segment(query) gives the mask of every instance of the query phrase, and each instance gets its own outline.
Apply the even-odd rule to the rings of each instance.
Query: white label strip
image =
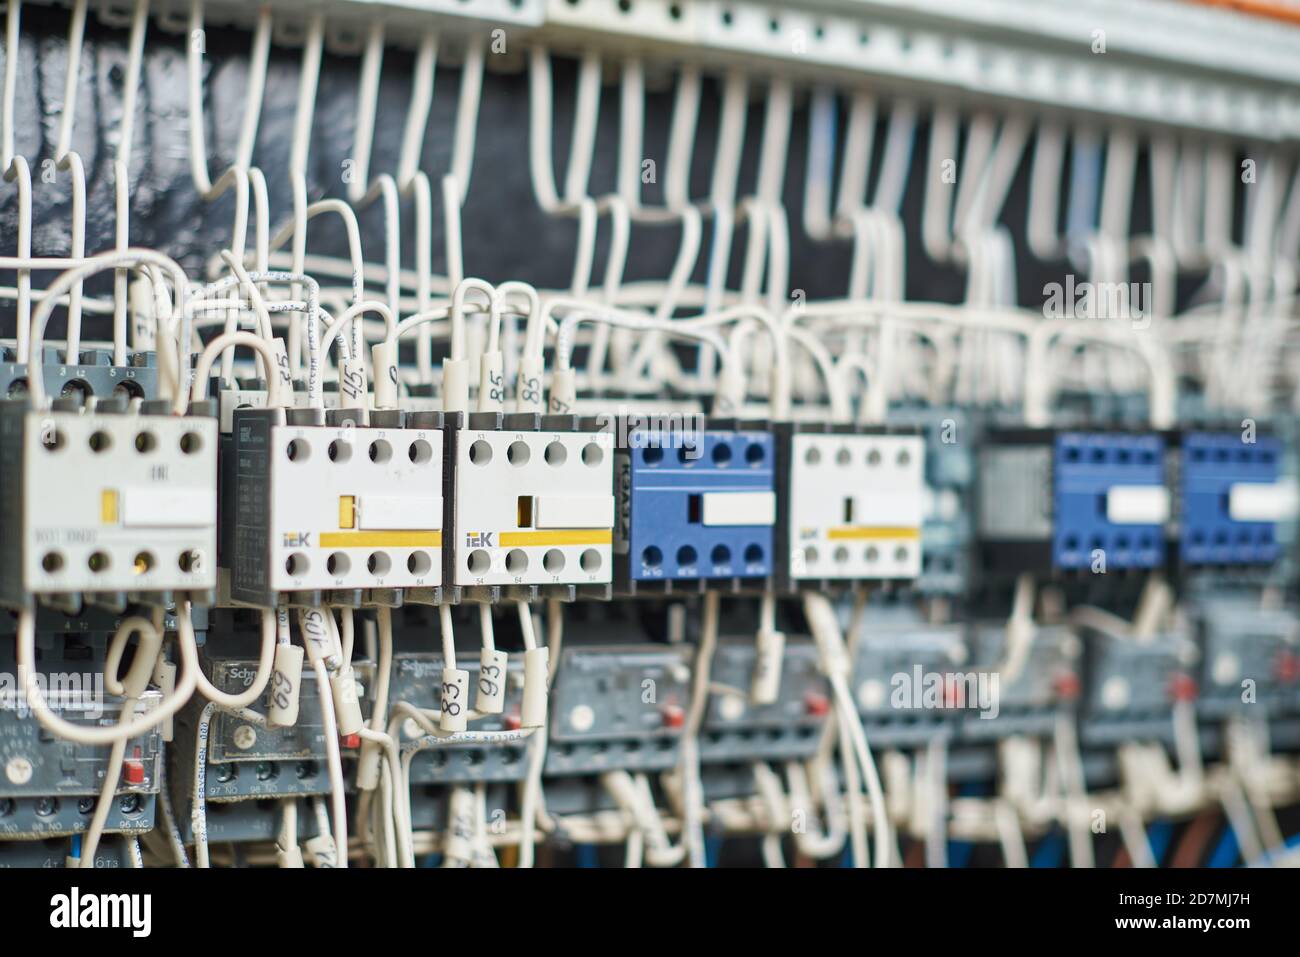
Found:
[[[539,529],[577,528],[608,528],[614,525],[614,496],[564,496],[548,495],[537,497],[535,501],[534,526]]]
[[[1229,516],[1233,521],[1250,522],[1279,522],[1294,519],[1300,509],[1300,491],[1294,481],[1269,484],[1259,483],[1237,483],[1230,487],[1228,508]]]
[[[123,527],[165,527],[200,528],[214,525],[216,521],[216,497],[207,489],[173,489],[150,487],[123,489],[120,496],[120,519]]]
[[[1114,524],[1132,524],[1159,525],[1168,521],[1170,510],[1169,492],[1163,485],[1138,485],[1126,486],[1118,485],[1110,488],[1107,493],[1107,519]]]
[[[360,498],[358,505],[358,527],[363,530],[441,529],[442,525],[443,501],[440,496],[389,496],[367,495]]]
[[[774,524],[776,512],[775,493],[768,491],[756,492],[716,492],[702,493],[701,521],[706,526],[769,526]]]

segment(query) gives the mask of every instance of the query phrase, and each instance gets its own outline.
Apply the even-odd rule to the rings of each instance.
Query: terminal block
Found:
[[[410,805],[410,822],[416,831],[444,831],[449,827],[451,819],[451,788],[445,785],[412,783]],[[519,805],[517,785],[488,783],[484,786],[484,795],[489,814],[488,825],[492,823],[492,816],[498,809],[507,810],[511,814],[517,814]],[[549,791],[546,797],[548,813],[552,806]]]
[[[607,598],[611,579],[614,514],[613,475],[613,435],[593,422],[569,416],[475,413],[462,425],[447,425],[447,457],[453,464],[448,521],[455,542],[446,552],[444,579],[447,584],[474,589],[508,589],[511,597],[532,598],[542,586],[548,596],[570,598],[577,594]]]
[[[615,482],[618,498],[618,519],[614,544],[616,576],[621,590],[628,592],[686,590],[725,585],[733,589],[762,584],[773,572],[776,511],[774,435],[766,430],[714,423],[698,428],[678,424],[671,428],[634,428],[620,419],[620,434],[625,436],[616,455]]]
[[[1164,565],[1166,528],[1169,517],[1169,495],[1165,483],[1165,440],[1155,433],[1013,430],[991,433],[980,458],[979,499],[979,530],[986,569],[1013,574],[1026,571],[1096,572],[1154,569]]]
[[[1282,481],[1282,442],[1274,436],[1258,436],[1247,442],[1241,432],[1190,432],[1181,436],[1178,491],[1179,498],[1178,557],[1183,566],[1271,566],[1281,555],[1278,524],[1295,517],[1295,483]]]
[[[231,801],[209,799],[206,804],[205,829],[209,843],[230,845],[244,843],[276,841],[283,825],[283,800],[266,799]],[[191,779],[177,780],[169,777],[168,784],[174,807],[180,810],[175,824],[183,842],[190,845],[194,841],[193,818],[183,810],[190,807]],[[325,801],[327,797],[298,798],[297,817],[299,843],[303,843],[320,833],[319,823],[312,806],[313,801]]]
[[[779,489],[776,539],[785,589],[840,582],[912,580],[922,571],[921,534],[925,508],[925,446],[922,437],[850,428],[816,431],[806,426],[781,426],[777,469],[784,487]]]
[[[68,362],[60,349],[46,345],[42,351],[43,384],[47,394],[84,401],[91,399],[154,400],[159,398],[156,354],[152,352],[138,352],[127,354],[125,365],[114,365],[112,349],[82,349],[76,361]],[[28,362],[17,362],[14,349],[6,347],[0,350],[0,396],[19,397],[28,391]]]
[[[63,840],[36,840],[32,841],[0,841],[0,869],[11,868],[63,868],[69,866],[69,844]],[[131,866],[131,851],[126,841],[102,841],[96,849],[94,866],[98,869],[115,868],[126,868]]]
[[[373,412],[364,425],[354,411],[288,410],[276,408],[235,410],[223,513],[232,530],[221,564],[229,570],[230,597],[235,601],[268,608],[283,603],[321,605],[326,597],[333,603],[359,604],[364,594],[392,605],[409,589],[434,602],[442,581],[444,438],[439,415],[432,413]]]
[[[98,603],[123,608],[128,599],[158,602],[184,596],[197,603],[211,603],[216,584],[217,488],[217,428],[211,403],[201,403],[190,416],[173,416],[168,403],[145,403],[139,413],[129,411],[125,399],[93,400],[84,406],[78,398],[57,399],[49,410],[36,410],[20,399],[0,404],[0,601],[12,608],[30,607],[34,598],[74,610],[87,596]]]

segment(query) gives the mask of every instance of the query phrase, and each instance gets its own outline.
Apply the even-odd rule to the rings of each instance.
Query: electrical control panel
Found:
[[[1151,866],[1300,864],[1300,177],[1300,0],[864,0],[425,0],[9,2],[0,85],[0,801],[0,867],[341,868],[1094,866],[1132,875]],[[199,918],[163,898],[152,911],[202,938],[214,921],[259,941],[244,894],[190,894]],[[338,921],[296,921],[298,948]],[[285,923],[286,906],[254,907],[256,921]],[[969,901],[946,893],[939,918]]]
[[[614,548],[620,588],[631,592],[700,588],[711,582],[734,580],[733,587],[751,586],[772,575],[774,556],[773,528],[776,522],[775,443],[771,432],[758,429],[679,426],[671,429],[631,429],[623,422],[628,441],[615,455],[615,483],[618,495],[618,516]]]

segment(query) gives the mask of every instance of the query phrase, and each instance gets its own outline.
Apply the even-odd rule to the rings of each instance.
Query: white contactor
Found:
[[[107,403],[90,410],[33,410],[15,403],[0,416],[0,496],[5,514],[0,522],[0,569],[5,601],[12,607],[25,607],[34,596],[124,593],[137,596],[176,591],[196,599],[215,590],[217,518],[217,423],[215,417],[110,411]]]
[[[790,578],[797,581],[847,579],[890,580],[915,578],[921,571],[921,528],[925,509],[924,444],[920,436],[869,434],[795,433],[791,436],[787,520]]]
[[[231,570],[231,598],[263,606],[274,605],[284,593],[436,587],[441,584],[443,523],[443,431],[439,428],[381,424],[300,424],[310,413],[275,410],[237,410],[233,422],[235,464],[234,493],[225,499],[235,525],[233,555],[222,563]]]
[[[595,585],[610,582],[614,515],[612,435],[606,431],[540,431],[501,429],[478,429],[471,427],[455,431],[455,537],[452,583],[462,586]]]

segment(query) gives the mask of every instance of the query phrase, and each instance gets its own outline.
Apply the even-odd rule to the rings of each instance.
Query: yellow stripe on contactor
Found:
[[[831,540],[872,540],[915,539],[920,537],[920,529],[915,527],[865,526],[844,526],[828,529],[827,538]]]
[[[346,532],[319,532],[320,548],[376,547],[424,547],[433,548],[442,546],[442,531],[411,530],[407,531]]]
[[[119,509],[119,499],[117,491],[106,489],[101,491],[101,500],[100,507],[102,525],[114,525],[118,523]]]
[[[574,529],[572,530],[560,530],[499,532],[499,540],[502,547],[554,546],[567,545],[607,545],[612,543],[612,529]]]

